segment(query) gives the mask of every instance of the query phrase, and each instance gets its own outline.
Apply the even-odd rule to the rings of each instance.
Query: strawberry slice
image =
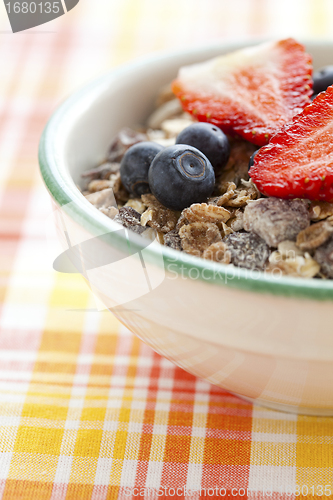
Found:
[[[305,51],[304,46],[290,38],[282,41],[265,43],[254,47],[247,48],[194,65],[182,67],[172,87],[174,93],[181,101],[183,109],[195,116],[198,120],[211,122],[227,133],[236,133],[251,142],[260,146],[268,143],[271,136],[275,134],[284,124],[288,122],[309,103],[312,92],[312,71],[311,58]]]
[[[333,85],[324,92],[319,94],[299,115],[295,116],[292,122],[284,126],[281,131],[272,138],[270,144],[260,149],[254,159],[254,163],[249,172],[252,179],[262,194],[283,198],[306,198],[312,200],[333,201]]]

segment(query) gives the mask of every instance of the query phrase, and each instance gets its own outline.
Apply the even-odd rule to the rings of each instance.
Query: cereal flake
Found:
[[[217,262],[225,264],[230,264],[231,260],[231,253],[227,246],[224,242],[218,242],[212,244],[205,250],[203,254],[203,258]]]
[[[303,230],[297,235],[296,244],[301,250],[306,251],[310,251],[315,249],[324,244],[331,236],[333,231],[333,227],[330,223],[324,220],[313,224]]]
[[[182,226],[179,232],[179,235],[181,239],[181,244],[184,251],[190,254],[198,256],[202,256],[203,252],[212,244],[222,241],[221,235],[219,230],[216,224],[211,223],[207,222],[196,222]]]
[[[148,207],[146,211],[142,215],[141,220],[142,225],[148,225],[153,228],[160,232],[165,233],[175,229],[179,216],[179,212],[176,212],[169,209],[160,204],[155,197],[151,194],[144,194],[141,198],[144,205]]]

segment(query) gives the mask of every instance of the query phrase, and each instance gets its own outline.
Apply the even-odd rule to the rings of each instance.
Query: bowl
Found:
[[[40,164],[42,176],[52,199],[58,236],[65,251],[57,260],[57,265],[65,272],[79,271],[97,298],[100,310],[108,308],[129,329],[157,352],[188,372],[246,399],[274,409],[313,415],[333,415],[333,281],[280,277],[219,264],[188,255],[147,240],[125,229],[93,207],[77,189],[81,173],[100,162],[106,154],[111,140],[121,127],[144,122],[152,110],[154,99],[159,88],[174,78],[180,66],[204,60],[250,44],[240,42],[156,55],[124,66],[91,83],[68,98],[56,111],[45,128],[40,144]],[[312,54],[315,68],[332,63],[333,43],[305,43],[308,52]]]

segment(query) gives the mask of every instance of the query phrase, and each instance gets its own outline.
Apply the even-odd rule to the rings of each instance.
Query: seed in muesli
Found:
[[[197,149],[190,146],[177,144],[166,148],[155,157],[150,167],[148,176],[150,188],[156,199],[166,207],[175,210],[181,210],[197,202],[205,202],[212,193],[214,188],[215,180],[215,176],[213,168],[209,160]]]

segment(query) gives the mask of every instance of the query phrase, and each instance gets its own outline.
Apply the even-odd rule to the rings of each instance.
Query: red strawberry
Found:
[[[273,135],[296,114],[300,112],[310,101],[312,82],[312,71],[311,58],[305,51],[304,46],[291,39],[267,43],[248,48],[201,63],[181,68],[177,78],[173,83],[173,91],[180,99],[184,110],[192,114],[200,121],[208,121],[218,126],[227,133],[236,133],[253,143],[259,145],[268,144],[269,138]]]
[[[270,144],[260,149],[254,159],[254,164],[251,168],[249,173],[253,181],[261,192],[266,195],[282,198],[303,198],[333,202],[333,85],[324,92],[319,94],[312,103],[305,108],[302,113],[296,116],[290,124],[284,126],[281,131],[272,138]]]

